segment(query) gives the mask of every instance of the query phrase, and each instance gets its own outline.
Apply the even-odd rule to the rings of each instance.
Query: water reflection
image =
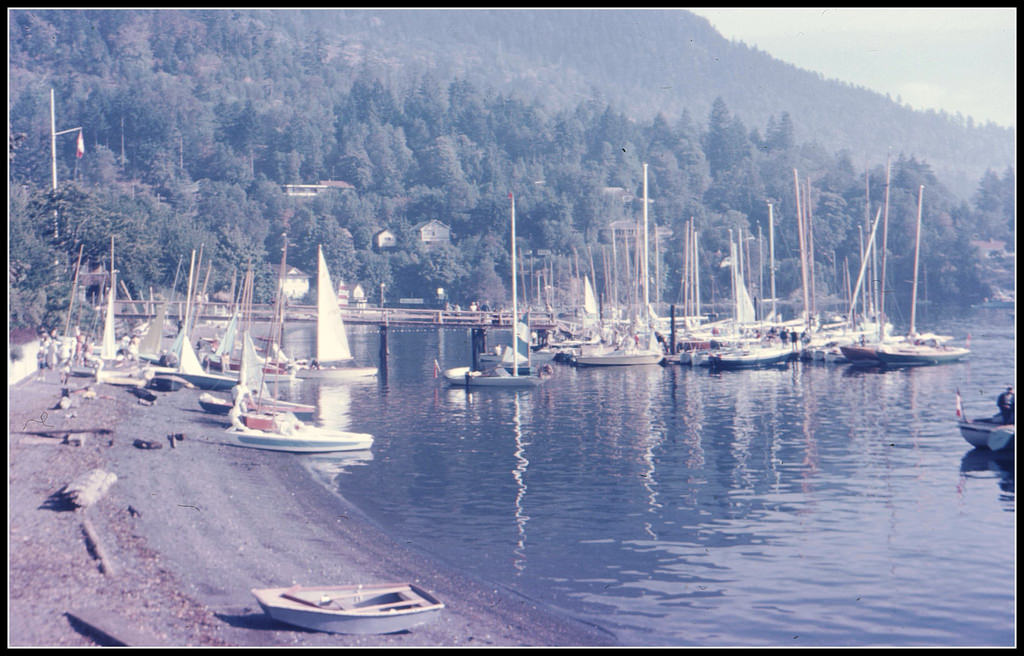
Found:
[[[431,377],[435,357],[442,367],[464,364],[469,356],[468,334],[424,332],[391,335],[390,377],[385,386],[348,387],[349,399],[333,399],[335,418],[376,436],[371,466],[353,467],[338,478],[342,493],[397,536],[416,542],[453,564],[612,628],[625,644],[728,645],[803,645],[921,645],[1008,644],[1013,642],[1013,592],[1005,573],[1014,567],[1012,550],[982,549],[978,545],[1013,542],[1013,464],[962,455],[964,443],[952,419],[953,390],[960,387],[991,406],[1006,375],[1005,361],[977,345],[975,364],[873,372],[801,363],[781,369],[710,373],[686,367],[599,369],[558,368],[546,386],[515,392],[442,387]],[[377,349],[372,335],[363,348]]]
[[[986,449],[974,448],[966,453],[961,460],[961,493],[966,492],[967,479],[976,478],[983,480],[996,479],[999,489],[1003,494],[999,495],[1001,501],[1007,504],[1006,511],[1014,511],[1015,485],[1015,461],[1013,452],[996,452]]]

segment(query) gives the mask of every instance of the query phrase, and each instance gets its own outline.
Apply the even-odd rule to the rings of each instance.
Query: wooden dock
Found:
[[[419,308],[396,308],[352,305],[340,307],[343,320],[349,324],[403,327],[428,326],[447,328],[499,328],[509,329],[511,325],[511,313],[507,311],[451,310]],[[157,303],[146,301],[134,301],[118,300],[115,304],[115,315],[118,319],[141,322],[155,317]],[[198,317],[201,321],[228,321],[232,314],[232,305],[225,303],[204,303],[199,306]],[[285,311],[285,322],[316,322],[316,306],[288,305]],[[527,316],[531,330],[554,330],[558,324],[550,312],[530,312]],[[274,309],[273,305],[254,305],[252,309],[253,322],[268,322],[272,320]],[[184,315],[183,301],[168,302],[166,315],[170,322]]]

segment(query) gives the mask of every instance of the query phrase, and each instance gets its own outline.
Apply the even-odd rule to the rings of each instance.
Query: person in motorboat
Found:
[[[997,405],[999,409],[1002,423],[1007,425],[1011,425],[1015,423],[1015,399],[1012,385],[1008,386],[1004,392],[1000,394],[997,400]]]

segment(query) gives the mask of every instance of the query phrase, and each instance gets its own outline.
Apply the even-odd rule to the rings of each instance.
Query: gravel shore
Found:
[[[44,381],[32,377],[9,388],[8,512],[9,524],[8,646],[87,646],[115,644],[178,646],[614,646],[614,636],[598,627],[583,623],[509,590],[453,572],[411,546],[396,543],[327,486],[319,484],[301,456],[231,446],[223,437],[226,419],[201,412],[197,389],[160,394],[154,405],[144,405],[126,388],[71,378],[71,408],[56,409],[61,387],[54,371]],[[405,633],[363,636],[320,633],[291,628],[266,617],[249,589],[302,584],[367,584],[377,582],[412,582],[432,592],[447,605],[436,620]],[[116,474],[117,480],[103,497],[86,509],[71,508],[58,496],[64,486],[96,468]],[[158,443],[162,448],[145,449],[134,446],[137,439]],[[89,541],[82,525],[89,525],[99,544]],[[82,445],[65,443],[65,435],[85,439]],[[180,441],[167,440],[174,433],[184,434]],[[91,387],[95,398],[82,393]]]

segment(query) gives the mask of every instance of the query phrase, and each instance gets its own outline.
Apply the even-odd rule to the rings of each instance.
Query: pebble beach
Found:
[[[385,647],[614,646],[614,635],[509,590],[471,577],[442,564],[412,544],[398,544],[305,465],[302,456],[233,446],[223,436],[227,418],[203,413],[197,402],[199,389],[163,393],[149,406],[125,388],[76,377],[68,380],[70,407],[60,408],[61,386],[58,372],[46,370],[9,386],[8,498],[8,647],[125,645],[134,646],[265,647],[381,646]],[[406,632],[382,635],[329,634],[293,628],[266,617],[250,591],[264,586],[365,584],[409,581],[435,594],[446,606],[435,620]],[[85,508],[66,502],[66,486],[97,470],[116,476],[103,495]]]

